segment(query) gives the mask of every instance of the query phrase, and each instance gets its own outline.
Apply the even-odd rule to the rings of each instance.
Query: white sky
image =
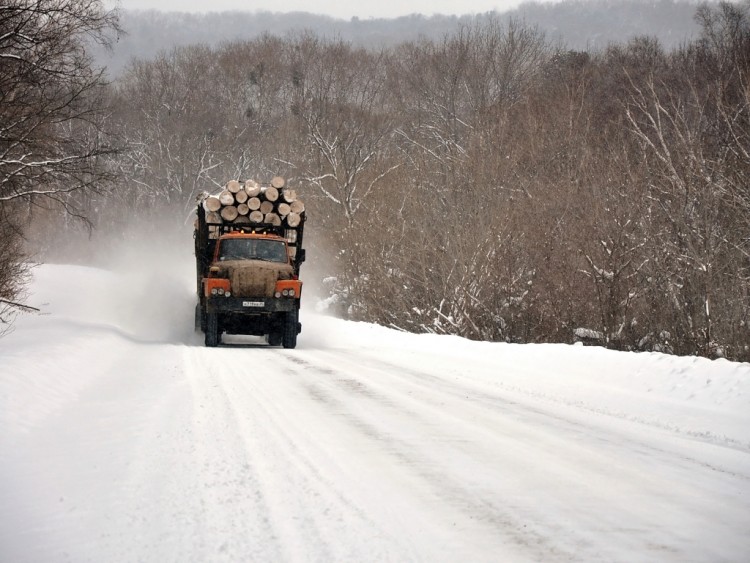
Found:
[[[175,11],[198,12],[237,10],[252,12],[258,11],[285,12],[301,11],[348,19],[352,17],[367,18],[375,17],[390,18],[417,13],[428,15],[436,14],[457,15],[481,13],[494,10],[503,11],[516,7],[523,0],[374,0],[368,1],[324,0],[118,0],[123,9],[157,9],[163,11]],[[105,4],[112,6],[116,0],[105,0]]]

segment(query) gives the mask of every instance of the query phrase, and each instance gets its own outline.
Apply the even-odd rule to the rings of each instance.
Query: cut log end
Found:
[[[217,212],[213,212],[213,211],[206,214],[206,223],[209,224],[221,224],[223,221],[221,215]]]
[[[284,189],[281,193],[281,199],[287,203],[291,203],[295,201],[297,199],[297,195],[295,190],[288,189]]]
[[[239,181],[235,180],[230,180],[226,185],[226,189],[233,194],[239,192],[242,187],[242,186]]]
[[[293,228],[298,226],[301,222],[301,217],[298,213],[292,212],[286,217],[286,221],[288,226]]]
[[[222,206],[227,206],[234,205],[235,201],[234,194],[228,190],[224,190],[219,194],[218,198]]]
[[[277,188],[272,186],[265,188],[264,193],[265,198],[267,201],[274,202],[278,200],[279,196],[279,192]]]
[[[218,197],[214,196],[210,196],[203,201],[203,206],[206,211],[211,212],[217,212],[221,207],[221,203]]]
[[[268,201],[263,201],[260,205],[260,211],[265,215],[274,211],[274,206],[272,202]]]
[[[227,206],[221,209],[221,217],[226,221],[233,221],[239,215],[237,207],[233,206]]]
[[[254,180],[250,179],[245,182],[245,191],[250,198],[258,196],[261,192],[261,188],[259,184]]]
[[[277,189],[282,189],[285,185],[285,179],[280,176],[276,176],[272,178],[271,182],[271,186]]]
[[[254,210],[249,214],[249,218],[252,223],[259,223],[263,222],[264,216],[262,212],[258,210]]]

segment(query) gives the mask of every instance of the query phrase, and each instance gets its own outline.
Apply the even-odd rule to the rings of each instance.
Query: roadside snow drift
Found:
[[[0,341],[0,561],[745,561],[750,560],[750,365],[653,354],[635,354],[564,345],[511,345],[470,342],[459,338],[404,334],[376,326],[342,321],[302,311],[303,332],[296,350],[271,349],[258,338],[230,337],[230,345],[207,350],[193,330],[193,278],[190,270],[112,271],[49,264],[36,269],[31,302],[43,311],[20,319],[14,332]]]

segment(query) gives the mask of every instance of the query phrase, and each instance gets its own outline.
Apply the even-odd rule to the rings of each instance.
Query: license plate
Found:
[[[242,307],[264,307],[264,302],[262,301],[243,301],[242,305],[244,306]]]

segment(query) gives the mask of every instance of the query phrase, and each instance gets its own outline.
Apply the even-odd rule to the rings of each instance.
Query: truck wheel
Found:
[[[298,330],[298,312],[295,310],[286,314],[286,318],[284,324],[284,331],[282,337],[282,343],[284,348],[289,349],[293,349],[296,347]]]
[[[207,313],[206,315],[205,344],[208,347],[215,347],[219,344],[220,336],[218,322],[218,313]]]
[[[282,334],[278,332],[273,332],[268,334],[268,344],[271,346],[280,346],[282,343]]]
[[[195,313],[195,331],[199,331],[205,332],[206,328],[206,316],[204,312],[200,302],[196,304]]]

